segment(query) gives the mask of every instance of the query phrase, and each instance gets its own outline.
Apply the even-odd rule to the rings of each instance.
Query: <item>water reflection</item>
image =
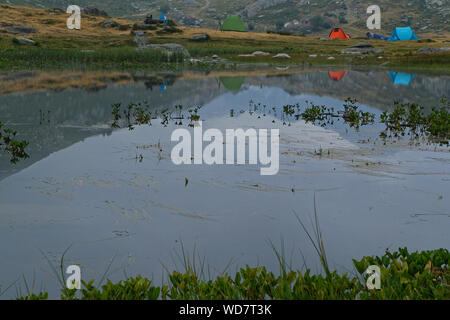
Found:
[[[394,85],[409,85],[412,80],[413,80],[415,76],[414,74],[410,74],[399,72],[394,72],[390,71],[389,74]]]
[[[345,75],[349,73],[348,71],[329,71],[329,75],[331,80],[336,81],[340,81]]]
[[[0,251],[2,255],[0,285],[23,274],[29,275],[33,268],[46,270],[46,265],[36,248],[41,248],[53,259],[58,259],[69,244],[74,243],[71,259],[84,265],[93,277],[103,272],[110,258],[118,253],[119,266],[126,266],[128,274],[140,274],[160,279],[161,262],[170,263],[170,255],[180,238],[189,248],[197,244],[214,269],[227,264],[231,258],[237,259],[237,266],[263,264],[276,272],[278,265],[265,241],[269,238],[275,241],[282,236],[297,249],[301,249],[312,269],[316,260],[307,238],[295,223],[292,209],[307,220],[314,211],[313,196],[317,194],[322,229],[325,236],[329,259],[334,266],[345,269],[354,257],[381,253],[388,247],[409,246],[411,250],[441,247],[448,245],[449,171],[449,152],[422,151],[404,144],[380,145],[377,141],[377,130],[367,129],[356,132],[343,125],[330,128],[323,128],[299,121],[290,121],[284,126],[271,107],[309,102],[330,107],[341,107],[345,97],[356,97],[363,105],[363,110],[377,113],[390,108],[394,100],[417,102],[429,108],[436,105],[442,94],[450,96],[450,77],[430,77],[416,75],[409,86],[396,86],[384,72],[359,70],[341,71],[336,76],[340,81],[332,81],[332,74],[327,70],[281,75],[226,76],[222,74],[168,75],[137,74],[116,76],[117,82],[111,80],[93,90],[74,88],[58,91],[47,90],[0,95],[0,118],[7,126],[19,131],[21,139],[29,140],[31,158],[12,167],[4,156],[0,160]],[[176,110],[174,106],[204,106],[200,111],[206,127],[222,128],[281,127],[281,173],[273,178],[260,177],[258,168],[250,166],[193,166],[175,167],[170,160],[170,134],[175,127],[172,123],[166,127],[156,120],[152,126],[136,127],[134,131],[112,129],[111,104],[120,102],[124,103],[148,101],[153,111]],[[250,115],[250,100],[261,105],[261,113]],[[10,75],[0,87],[19,85]],[[111,279],[124,277],[122,270]],[[38,275],[50,286],[52,280]],[[157,89],[167,87],[164,92]]]

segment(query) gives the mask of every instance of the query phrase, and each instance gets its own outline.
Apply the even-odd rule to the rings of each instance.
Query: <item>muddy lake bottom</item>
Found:
[[[353,272],[352,259],[407,247],[410,251],[449,248],[450,206],[450,147],[404,137],[383,139],[379,135],[386,128],[379,122],[356,130],[341,121],[324,126],[286,117],[282,112],[282,105],[298,103],[303,108],[310,103],[341,109],[346,97],[358,98],[360,109],[379,115],[392,108],[394,100],[416,102],[428,109],[437,105],[442,95],[450,96],[450,76],[430,76],[378,71],[333,70],[284,75],[206,77],[174,79],[157,85],[143,81],[121,84],[112,83],[100,90],[67,89],[60,91],[41,91],[0,95],[1,121],[18,132],[20,138],[29,141],[30,158],[13,166],[3,154],[0,160],[0,285],[4,288],[23,276],[38,288],[48,290],[51,296],[57,296],[59,288],[44,254],[57,266],[64,251],[71,246],[65,257],[65,264],[81,264],[83,280],[98,279],[108,270],[108,278],[116,282],[129,276],[144,275],[159,284],[167,278],[165,269],[183,271],[182,252],[206,261],[205,277],[212,277],[225,271],[232,275],[239,267],[264,265],[274,272],[280,270],[270,242],[284,251],[288,262],[295,270],[305,265],[316,273],[321,271],[320,263],[307,236],[297,221],[296,214],[313,231],[314,197],[330,266],[341,272]],[[202,106],[199,113],[204,129],[280,129],[280,170],[276,176],[260,176],[260,165],[173,165],[170,155],[175,143],[170,141],[173,130],[183,127],[193,132],[187,121],[181,126],[171,122],[163,124],[160,118],[152,120],[152,125],[135,126],[134,130],[112,128],[111,104],[147,101],[154,110],[169,110],[176,114],[175,106]],[[2,298],[15,296],[24,286],[20,279]]]

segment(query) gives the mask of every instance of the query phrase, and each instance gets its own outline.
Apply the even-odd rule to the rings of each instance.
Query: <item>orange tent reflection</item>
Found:
[[[350,72],[346,71],[329,71],[329,75],[331,80],[335,81],[339,81],[348,73]]]

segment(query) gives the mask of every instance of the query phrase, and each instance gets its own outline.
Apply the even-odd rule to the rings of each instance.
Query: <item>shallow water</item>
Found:
[[[280,249],[284,245],[288,261],[292,259],[292,268],[301,269],[304,258],[308,267],[319,272],[320,267],[310,242],[297,220],[296,215],[313,231],[314,197],[330,265],[341,271],[352,271],[351,259],[408,246],[411,250],[449,247],[450,208],[450,155],[448,147],[424,144],[412,145],[408,138],[382,140],[379,135],[384,125],[376,124],[356,130],[341,122],[324,127],[284,117],[279,108],[275,113],[271,107],[299,103],[303,108],[307,101],[340,109],[346,97],[357,97],[362,109],[377,114],[392,109],[393,100],[417,102],[429,108],[436,106],[442,95],[450,96],[450,78],[350,70],[334,70],[282,75],[265,75],[226,77],[204,76],[193,78],[185,77],[156,84],[143,80],[120,84],[111,83],[100,90],[68,89],[56,92],[46,91],[5,94],[0,96],[1,121],[19,132],[19,138],[30,141],[29,152],[32,157],[12,167],[4,154],[0,159],[0,286],[6,287],[23,275],[40,290],[41,284],[55,296],[58,287],[44,254],[57,265],[66,247],[72,245],[65,257],[67,264],[81,264],[84,279],[101,278],[106,269],[112,281],[139,274],[154,278],[158,284],[165,273],[164,267],[182,269],[180,258],[182,244],[187,252],[205,257],[212,276],[225,270],[232,272],[245,265],[265,265],[277,272],[278,266],[270,242]],[[204,129],[280,128],[280,172],[274,176],[261,176],[259,165],[174,165],[170,159],[172,131],[180,127],[171,122],[165,127],[156,118],[150,126],[138,126],[133,130],[111,128],[111,104],[145,101],[156,110],[174,110],[175,105],[194,106],[201,105],[200,114]],[[13,287],[3,297],[14,297],[17,293]],[[249,104],[261,104],[256,113]],[[15,286],[25,287],[21,279]]]

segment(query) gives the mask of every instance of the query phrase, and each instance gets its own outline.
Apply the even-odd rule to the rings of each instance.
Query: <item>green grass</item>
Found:
[[[184,58],[182,54],[177,53],[170,56],[159,50],[137,50],[134,48],[128,48],[120,48],[100,49],[92,51],[82,51],[78,49],[50,49],[38,48],[21,50],[9,49],[2,51],[0,58],[0,68],[4,69],[8,69],[12,67],[23,68],[57,68],[78,69],[86,67],[91,68],[107,68],[116,69],[144,66],[161,66],[167,64],[178,64],[183,62]]]
[[[212,280],[202,280],[194,268],[190,268],[183,273],[175,271],[168,275],[168,283],[157,287],[147,278],[139,276],[115,283],[108,280],[103,286],[95,286],[94,281],[84,282],[81,291],[63,289],[60,298],[64,300],[268,300],[356,300],[450,300],[449,274],[450,252],[446,249],[410,253],[405,248],[393,253],[387,252],[382,256],[373,256],[353,261],[358,274],[353,276],[330,271],[325,274],[312,274],[310,270],[305,271],[287,270],[276,275],[263,267],[253,268],[249,266],[241,268],[233,277],[226,273]],[[367,278],[365,271],[371,264],[380,267],[381,281],[381,290],[369,290],[365,285]],[[48,300],[48,293],[44,292],[35,293],[31,291],[26,295],[18,298],[22,300]]]

